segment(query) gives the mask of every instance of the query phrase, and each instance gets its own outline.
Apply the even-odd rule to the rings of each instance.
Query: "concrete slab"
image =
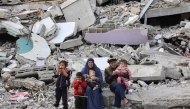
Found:
[[[6,18],[11,16],[11,12],[8,10],[4,9],[0,9],[0,18]]]
[[[7,6],[7,5],[0,6],[1,9],[5,9],[10,10],[13,12],[16,12],[22,10],[23,10],[38,9],[39,9],[39,8],[43,10],[47,10],[50,6],[54,6],[59,5],[57,1],[53,1],[49,2],[36,2],[24,4],[18,5],[11,5]]]
[[[49,40],[56,36],[57,32],[56,34],[57,28],[56,23],[49,17],[46,18],[40,21],[35,23],[33,27],[32,31],[37,34],[38,28],[39,30],[39,25],[41,24],[45,25],[45,29],[46,27],[45,31],[44,36],[40,36],[43,37],[47,40],[48,38]]]
[[[24,11],[18,14],[15,15],[21,19],[26,19],[37,18],[37,16],[38,10],[26,10],[28,11]]]
[[[108,1],[109,0],[97,0],[97,3],[100,5]]]
[[[164,80],[165,78],[165,74],[163,66],[159,64],[154,64],[156,65],[130,65],[128,66],[132,73],[132,79],[136,81],[136,80],[151,81],[157,81]]]
[[[147,17],[149,18],[163,16],[173,15],[177,14],[186,13],[190,12],[190,3],[186,3],[184,4],[176,7],[164,8],[159,8],[151,9],[147,10]]]
[[[190,59],[186,57],[182,56],[179,56],[167,53],[154,51],[150,50],[146,50],[148,51],[143,51],[139,54],[143,57],[144,56],[149,56],[151,59],[155,60],[160,64],[166,68],[176,68],[177,65],[181,63],[188,62],[190,62]]]
[[[76,35],[77,29],[77,24],[74,22],[67,22],[65,23],[56,23],[56,25],[58,28],[58,33],[54,38],[49,41],[50,43],[59,44],[65,40],[67,38],[71,36],[72,36]]]
[[[108,56],[113,55],[112,52],[102,47],[100,47],[96,49],[97,54],[103,57],[104,57]]]
[[[61,43],[60,45],[60,49],[66,49],[70,48],[81,45],[83,44],[82,39],[82,37],[79,37],[79,38],[66,41]]]
[[[60,16],[63,16],[63,14],[60,8],[61,7],[56,6],[53,6],[49,7],[47,11],[49,11],[51,14],[53,18]]]
[[[190,100],[189,102],[190,96],[190,92],[189,94],[190,87],[181,87],[181,85],[174,87],[168,87],[165,85],[161,86],[157,86],[156,88],[150,88],[147,90],[139,90],[138,94],[142,99],[143,102],[142,103],[143,107],[147,107],[153,106],[156,108],[150,108],[152,109],[166,109],[162,108],[157,108],[160,107],[166,107],[166,108],[167,109],[170,109],[172,107],[178,107],[182,106],[189,107],[190,105]],[[147,109],[149,108],[145,108]]]
[[[45,39],[37,35],[32,33],[32,35],[31,39],[33,43],[33,47],[32,50],[29,51],[29,52],[17,54],[25,58],[33,61],[37,61],[37,59],[38,57],[46,59],[49,55],[50,55],[51,51]],[[43,53],[42,51],[41,47],[42,49],[43,47]]]
[[[5,27],[8,32],[8,34],[9,32],[11,36],[12,35],[16,37],[19,36],[24,35],[23,31],[21,31],[25,29],[24,26],[20,25],[10,21],[2,21],[1,24]]]
[[[121,44],[125,45],[126,44],[133,45],[142,44],[148,42],[147,33],[148,33],[146,29],[128,29],[130,30],[126,29],[118,29],[116,30],[111,31],[104,33],[86,33],[85,38],[86,41],[93,43],[104,43],[117,44]],[[136,40],[137,39],[139,40]]]
[[[61,7],[62,10],[65,18],[67,22],[76,22],[78,26],[78,29],[76,30],[80,31],[88,27],[93,24],[94,24],[94,23],[96,19],[92,10],[90,4],[88,0],[76,0],[78,1],[72,0],[73,1],[69,0],[68,1],[63,3]],[[68,3],[69,2],[73,2],[71,3],[70,4],[70,5],[65,3]],[[69,11],[72,10],[72,12]]]

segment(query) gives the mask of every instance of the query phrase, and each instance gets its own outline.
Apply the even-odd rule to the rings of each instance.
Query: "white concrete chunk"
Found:
[[[6,18],[10,16],[11,16],[11,12],[5,9],[0,9],[0,18]]]
[[[130,65],[128,66],[132,73],[132,79],[135,80],[140,80],[138,79],[145,81],[158,81],[163,80],[165,79],[165,75],[163,66],[159,64],[154,64],[156,65]]]
[[[33,47],[32,50],[26,53],[21,54],[17,54],[25,58],[30,60],[37,61],[37,59],[38,57],[46,59],[49,55],[50,55],[51,51],[45,39],[37,35],[32,33],[32,35],[31,39],[33,43]]]
[[[51,14],[53,18],[54,18],[58,16],[62,16],[63,14],[60,8],[61,7],[56,6],[52,6],[50,7],[49,7],[47,11],[49,11]]]
[[[98,49],[96,50],[97,54],[103,57],[110,57],[108,56],[113,55],[112,52],[102,47],[98,47],[100,48],[96,48]]]
[[[79,0],[75,2],[74,1],[76,0],[72,0],[72,2],[68,7],[68,3],[66,6],[65,4],[69,2],[71,1],[69,0],[68,1],[68,2],[64,2],[61,7],[64,15],[67,22],[76,22],[78,26],[78,31],[80,31],[88,27],[93,24],[94,24],[94,23],[96,19],[90,5],[88,0]],[[72,9],[72,13],[71,11]]]
[[[77,29],[77,24],[74,22],[67,22],[65,23],[56,23],[56,25],[58,28],[58,33],[54,38],[49,41],[50,43],[59,44],[65,40],[67,38],[71,36],[72,36],[76,35]]]
[[[66,49],[70,48],[81,45],[82,43],[83,45],[82,39],[80,36],[79,38],[66,41],[61,43],[60,45],[60,49]]]

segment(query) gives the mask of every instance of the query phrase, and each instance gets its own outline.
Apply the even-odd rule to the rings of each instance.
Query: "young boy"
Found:
[[[73,83],[74,90],[75,104],[75,109],[86,109],[86,98],[85,97],[81,97],[84,96],[86,86],[87,86],[86,82],[82,79],[83,77],[82,73],[81,72],[77,72],[76,75],[76,79]]]
[[[94,80],[93,79],[93,78],[97,78],[95,75],[95,71],[93,70],[89,70],[89,77],[86,78],[87,85],[89,86],[94,90],[98,89],[98,87],[99,83]]]
[[[67,68],[66,68],[68,64],[68,62],[63,60],[64,61],[60,61],[59,64],[59,68],[56,73],[57,76],[58,74],[58,78],[56,82],[55,97],[55,101],[54,105],[55,107],[59,107],[59,103],[62,96],[63,107],[64,105],[63,109],[68,109],[68,90],[70,83],[70,76],[71,78],[72,71]]]
[[[120,83],[123,81],[123,82],[125,85],[127,90],[129,90],[129,86],[128,79],[127,79],[120,75],[120,73],[125,73],[129,75],[129,79],[131,80],[132,79],[132,75],[130,70],[128,69],[127,65],[127,61],[125,60],[121,60],[120,62],[120,66],[116,69],[116,73],[118,74],[117,82]]]

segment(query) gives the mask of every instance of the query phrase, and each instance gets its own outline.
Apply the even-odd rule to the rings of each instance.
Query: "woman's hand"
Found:
[[[98,81],[98,79],[99,78],[95,77],[90,78],[94,81]]]
[[[87,73],[86,78],[90,78],[90,74],[89,76]]]

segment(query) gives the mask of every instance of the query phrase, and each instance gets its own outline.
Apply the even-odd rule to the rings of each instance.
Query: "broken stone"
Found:
[[[50,6],[47,11],[49,11],[51,14],[53,18],[60,16],[63,16],[63,14],[60,8],[61,7],[55,6]]]
[[[58,34],[53,38],[49,41],[50,43],[59,44],[65,40],[65,39],[76,35],[77,29],[77,24],[74,22],[67,22],[65,23],[56,23],[56,25],[58,28]]]
[[[81,35],[79,38],[66,41],[61,43],[60,45],[60,49],[66,49],[70,48],[81,45],[83,44]]]
[[[113,55],[112,52],[102,47],[98,47],[100,48],[97,48],[96,53],[97,51],[97,54],[103,57],[104,57],[108,56]]]
[[[95,20],[96,20],[90,5],[89,0],[69,0],[71,1],[67,1],[62,4],[61,7],[62,10],[65,18],[67,22],[76,22],[78,26],[78,29],[76,30],[80,31],[84,29],[93,24],[94,24]],[[72,10],[72,13],[69,11]],[[77,7],[79,8],[76,8]]]
[[[37,14],[38,10],[27,10],[29,11],[24,11],[16,15],[18,17],[21,19],[26,19],[37,18]]]
[[[0,18],[6,18],[11,16],[11,12],[5,9],[0,9]]]
[[[128,66],[131,71],[133,76],[132,75],[132,79],[136,81],[137,80],[139,79],[145,81],[157,81],[164,80],[165,78],[165,74],[163,66],[159,64],[155,64],[153,65],[130,65]],[[150,70],[147,70],[148,69]]]

